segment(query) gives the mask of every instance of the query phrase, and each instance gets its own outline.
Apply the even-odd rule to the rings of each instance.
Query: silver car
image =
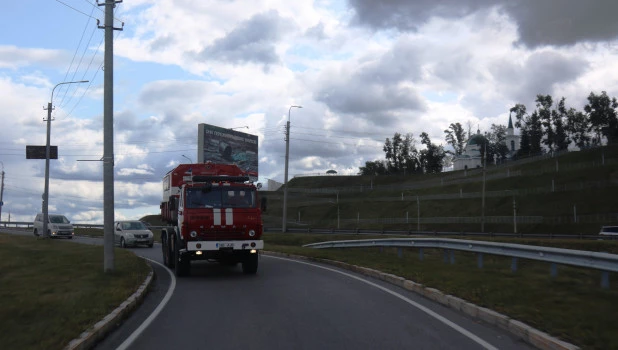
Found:
[[[140,221],[117,221],[114,225],[115,229],[114,240],[116,244],[120,245],[120,247],[124,248],[128,246],[146,245],[149,247],[153,247],[154,241],[154,234]]]
[[[64,215],[52,214],[48,214],[48,227],[47,237],[66,237],[72,239],[74,235],[74,227],[70,222]],[[42,213],[37,214],[33,223],[33,234],[36,236],[45,235],[44,230],[44,214]]]

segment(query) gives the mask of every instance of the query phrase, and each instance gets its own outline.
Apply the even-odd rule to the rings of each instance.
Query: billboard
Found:
[[[258,175],[258,136],[207,124],[198,124],[198,163],[203,163],[209,161],[214,163],[235,164],[248,173],[252,181],[257,181]]]
[[[26,145],[26,159],[46,159],[46,146],[40,146]],[[49,159],[58,159],[58,146],[50,146],[50,155]]]

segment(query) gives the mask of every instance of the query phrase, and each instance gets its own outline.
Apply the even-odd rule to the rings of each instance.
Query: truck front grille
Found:
[[[199,239],[210,240],[225,240],[244,239],[246,238],[244,232],[236,231],[204,231],[199,234]]]

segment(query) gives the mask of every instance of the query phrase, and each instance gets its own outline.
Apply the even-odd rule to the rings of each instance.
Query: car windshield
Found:
[[[255,189],[244,187],[213,187],[211,188],[192,188],[187,191],[187,197],[186,202],[187,208],[256,208]]]
[[[125,230],[145,230],[147,229],[145,225],[141,222],[137,221],[138,222],[123,222],[121,225],[122,229]]]
[[[60,224],[67,224],[71,222],[65,217],[61,215],[51,215],[49,216],[49,220],[51,223]]]

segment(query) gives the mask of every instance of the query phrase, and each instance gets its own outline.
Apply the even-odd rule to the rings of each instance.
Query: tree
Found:
[[[588,133],[589,127],[590,126],[589,121],[584,113],[573,108],[570,108],[566,113],[566,129],[568,134],[570,138],[574,143],[580,150],[590,146],[591,139]]]
[[[433,144],[430,139],[427,133],[424,131],[421,135],[421,143],[427,147],[420,151],[420,163],[425,173],[438,173],[443,170],[444,162],[445,152],[442,146]]]
[[[556,151],[562,151],[567,150],[570,143],[570,140],[568,136],[566,123],[568,119],[568,112],[565,106],[565,99],[566,98],[562,97],[556,109],[552,111],[552,121],[554,133],[554,143]]]
[[[374,161],[369,161],[365,162],[365,166],[359,168],[360,170],[360,174],[363,175],[371,175],[375,176],[380,175],[387,175],[388,171],[386,166],[386,162],[382,160],[378,160]]]
[[[487,147],[487,159],[489,163],[494,162],[494,159],[499,160],[505,160],[509,151],[506,142],[506,128],[504,125],[500,125],[492,124],[490,128],[490,132],[486,132],[485,136],[488,142]]]
[[[515,106],[510,109],[510,113],[514,113],[516,119],[515,123],[515,127],[519,128],[523,128],[523,121],[527,113],[525,105],[521,104],[516,104]]]
[[[402,137],[401,133],[395,133],[392,140],[387,138],[383,147],[383,151],[385,152],[386,160],[385,162],[388,173],[393,174],[403,173],[407,171],[409,173],[417,172],[421,171],[420,165],[418,161],[418,152],[415,146],[416,141],[414,140],[413,135],[409,133]],[[405,166],[406,171],[403,170]]]
[[[542,153],[541,142],[543,134],[542,125],[539,113],[535,110],[531,115],[527,115],[526,108],[523,104],[517,104],[509,110],[510,112],[515,114],[516,119],[515,126],[521,129],[521,133],[520,150],[517,155],[524,156],[536,155]],[[524,141],[524,133],[526,134]]]
[[[618,121],[616,108],[618,108],[618,102],[615,97],[610,99],[606,92],[602,91],[601,95],[596,95],[592,91],[588,97],[588,104],[583,108],[588,115],[589,121],[590,122],[589,131],[594,130],[597,136],[597,139],[599,143],[602,135],[606,137],[609,144],[618,142]]]
[[[556,136],[552,118],[552,110],[553,100],[550,95],[542,95],[538,94],[536,101],[537,110],[536,112],[542,127],[541,130],[542,136],[542,143],[548,146],[549,150],[553,150],[554,145]]]
[[[459,122],[455,123],[452,123],[449,125],[449,129],[444,130],[446,143],[452,146],[455,151],[455,155],[460,155],[463,153],[466,143],[466,137],[467,135],[462,126]]]
[[[538,155],[543,153],[543,149],[541,146],[543,136],[543,132],[541,119],[539,113],[535,110],[529,117],[526,121],[526,128],[528,132],[530,143],[530,151],[531,155]]]
[[[516,154],[517,158],[526,157],[531,156],[530,137],[528,130],[521,127],[520,132],[520,147]]]

